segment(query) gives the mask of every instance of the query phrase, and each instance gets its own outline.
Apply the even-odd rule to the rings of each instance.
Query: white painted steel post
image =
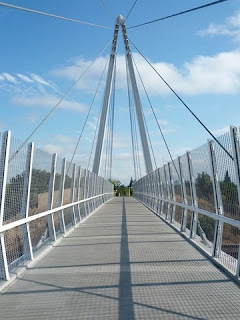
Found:
[[[87,192],[88,188],[87,190],[88,186],[87,188],[88,180],[88,172],[86,168],[84,171],[85,172],[84,181],[84,199],[88,198],[87,197]],[[88,215],[87,212],[87,205],[85,200],[84,205],[84,216],[86,217]]]
[[[185,181],[183,171],[181,157],[178,157],[179,170],[180,176],[181,189],[182,195],[183,204],[187,205],[188,204],[187,197]],[[182,212],[181,227],[181,231],[184,232],[186,231],[187,217],[187,209],[183,207]]]
[[[72,179],[71,188],[70,199],[70,203],[73,203],[75,199],[75,193],[76,177],[76,164],[73,164]],[[71,210],[72,218],[72,224],[75,225],[76,225],[76,219],[75,210],[75,206],[72,206]]]
[[[165,164],[164,166],[164,173],[166,186],[167,196],[167,200],[171,200],[170,197],[169,182],[168,183],[167,173],[167,169]],[[168,220],[169,218],[170,204],[171,203],[167,202],[167,208],[166,215],[165,219]]]
[[[235,171],[236,184],[237,186],[238,196],[239,206],[240,204],[240,149],[238,132],[236,127],[231,126],[230,129],[231,138],[233,155]]]
[[[93,176],[94,176],[93,191],[93,196],[96,196],[97,194],[97,176],[94,172]],[[94,198],[93,203],[93,210],[96,210],[97,204],[97,198]]]
[[[190,238],[194,238],[193,239],[196,237],[198,221],[198,214],[197,210],[198,206],[198,202],[196,190],[194,174],[193,173],[193,168],[192,164],[191,155],[189,151],[185,154],[187,155],[188,169],[190,179],[189,184],[190,182],[190,189],[192,202],[192,206],[197,209],[193,212],[192,217],[191,225],[190,230]]]
[[[221,193],[217,170],[217,165],[215,151],[214,146],[214,142],[211,140],[208,141],[211,170],[212,179],[214,195],[216,214],[219,215],[224,216],[223,207]],[[222,242],[223,228],[223,222],[217,220],[216,224],[214,238],[212,256],[215,257],[220,257],[221,251]]]
[[[158,175],[159,191],[159,195],[157,196],[161,196],[159,197],[163,198],[163,190],[162,183],[161,179],[160,168],[157,169]],[[162,215],[163,203],[163,202],[160,198],[159,203],[159,207],[158,212],[160,216]]]
[[[0,201],[1,199],[0,206],[0,228],[3,224],[4,212],[5,203],[6,189],[7,182],[8,168],[9,156],[10,148],[11,132],[7,131],[3,133],[2,142],[1,152],[0,165]],[[7,258],[5,243],[4,238],[4,233],[0,233],[0,259],[2,262],[0,265],[0,277],[4,280],[9,280],[9,274]]]
[[[235,127],[231,126],[230,129],[231,138],[233,155],[235,171],[235,175],[237,188],[238,194],[238,204],[240,207],[240,147],[239,140],[238,129]],[[236,277],[240,277],[240,244],[239,242],[238,259],[236,271]]]
[[[175,202],[176,202],[176,198],[175,194],[174,183],[172,173],[172,169],[171,162],[169,162],[168,165],[169,172],[170,188],[170,199]],[[173,223],[175,219],[175,216],[176,206],[177,205],[173,204],[172,203],[171,208],[170,223]]]
[[[22,196],[21,215],[20,213],[21,219],[27,218],[29,213],[30,189],[31,190],[32,168],[33,159],[34,147],[34,143],[30,143],[28,146],[26,161],[24,176],[23,194]],[[33,255],[31,238],[30,233],[29,223],[24,224],[22,227],[23,243],[24,255],[26,259],[34,260],[33,259]]]
[[[81,166],[78,167],[77,180],[77,184],[76,197],[76,201],[79,201],[80,200],[81,190]],[[80,208],[80,204],[77,205],[78,211],[78,221],[81,221],[81,215]]]
[[[236,277],[239,278],[240,276],[240,245],[239,243],[238,254],[238,258],[236,272]]]
[[[54,154],[52,157],[52,162],[50,178],[49,185],[48,197],[48,201],[47,210],[51,210],[53,208],[54,190],[55,184],[56,168],[57,154]],[[54,214],[50,214],[52,215],[48,215],[48,227],[50,240],[55,241],[56,241],[56,233],[54,219]]]
[[[64,197],[64,189],[66,173],[66,158],[64,158],[62,162],[61,177],[60,187],[59,192],[58,201],[58,205],[59,207],[63,205]],[[65,234],[66,232],[65,222],[64,215],[64,211],[62,210],[61,209],[58,213],[60,228],[61,233]]]

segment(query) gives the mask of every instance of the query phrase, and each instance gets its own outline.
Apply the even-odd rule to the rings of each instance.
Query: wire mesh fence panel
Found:
[[[55,180],[54,189],[53,204],[53,208],[55,208],[59,206],[59,193],[61,184],[62,176],[62,163],[63,159],[58,157],[57,156],[56,169]]]
[[[188,210],[187,211],[187,216],[186,227],[190,232],[192,221],[192,216],[193,212]]]
[[[181,182],[179,176],[180,178],[180,171],[179,166],[178,159],[176,159],[173,161],[174,165],[172,165],[172,175],[174,186],[176,200],[177,202],[181,202],[183,201],[182,196],[181,186]]]
[[[182,165],[184,181],[185,181],[185,187],[186,191],[187,199],[189,205],[192,205],[192,198],[190,186],[190,177],[189,173],[188,162],[187,155],[185,154],[182,156],[181,157]]]
[[[10,271],[21,264],[24,260],[24,255],[22,230],[22,226],[20,226],[13,229],[8,230],[6,231],[4,236],[6,252],[8,266]]]
[[[6,224],[20,219],[22,204],[23,193],[24,183],[24,175],[26,166],[27,152],[28,146],[24,146],[18,151],[19,147],[23,144],[21,141],[13,137],[11,139],[9,161],[7,181],[6,189],[5,204],[3,219],[3,223]]]
[[[216,220],[207,216],[202,214],[198,214],[198,217],[197,234],[200,246],[202,247],[209,252],[210,255],[212,251],[212,244],[214,239],[214,235],[216,223]]]
[[[81,200],[84,199],[84,195],[85,183],[85,169],[81,169],[81,173],[80,186],[80,198]]]
[[[0,146],[2,146],[2,140],[3,134],[4,133],[0,132]]]
[[[39,149],[35,149],[33,159],[32,174],[32,178],[30,194],[29,212],[29,216],[45,211],[47,209],[48,201],[48,194],[50,178],[52,162],[52,155]]]
[[[54,213],[53,216],[55,229],[56,233],[59,233],[60,231],[60,226],[58,213]]]
[[[215,213],[216,213],[214,199],[214,195],[210,163],[208,144],[204,144],[191,152],[192,164],[193,168],[193,172],[195,180],[196,191],[198,200],[198,204],[199,208]]]
[[[64,219],[66,227],[67,228],[69,228],[72,224],[72,208],[66,208],[68,209],[64,209]]]
[[[64,188],[64,195],[63,204],[69,204],[70,202],[71,190],[72,182],[72,178],[73,166],[70,162],[66,162],[66,172]]]
[[[215,147],[217,164],[218,175],[220,182],[220,187],[222,196],[222,200],[224,212],[224,215],[234,219],[240,220],[240,209],[238,203],[238,192],[236,182],[236,178],[234,162],[229,156],[219,145],[215,143]],[[217,138],[224,147],[225,147],[228,152],[232,155],[232,147],[231,136],[229,132]]]
[[[182,207],[178,206],[176,206],[175,217],[175,221],[179,224],[181,224],[182,220],[183,211]]]
[[[161,167],[159,173],[160,171],[160,178],[162,189],[162,194],[164,199],[167,199],[168,194],[167,193],[167,188],[165,176],[164,167]]]
[[[162,209],[162,214],[165,218],[168,212],[168,206],[167,202],[163,202]]]
[[[240,230],[237,228],[226,223],[224,223],[223,227],[222,248],[221,246],[222,251],[220,257],[220,261],[229,269],[233,272],[235,273],[237,268],[238,254],[239,250],[240,236]]]
[[[31,240],[33,249],[34,252],[38,250],[44,246],[49,240],[49,233],[48,228],[47,217],[43,217],[29,223]]]

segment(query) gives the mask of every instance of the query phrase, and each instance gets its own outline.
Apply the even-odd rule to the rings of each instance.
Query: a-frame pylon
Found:
[[[142,148],[143,152],[146,171],[147,174],[153,171],[151,158],[149,148],[146,132],[145,128],[141,102],[136,80],[131,52],[130,50],[124,18],[120,15],[116,21],[109,64],[103,102],[98,134],[97,140],[94,160],[93,167],[93,173],[99,174],[102,153],[104,137],[109,106],[110,96],[112,85],[113,76],[113,72],[116,61],[116,51],[119,29],[121,25],[125,47],[125,51],[127,63],[128,73],[129,71],[130,78],[134,99],[137,118],[141,140]]]

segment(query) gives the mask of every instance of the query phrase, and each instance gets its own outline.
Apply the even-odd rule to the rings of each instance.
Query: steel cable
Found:
[[[143,23],[133,26],[127,28],[127,29],[131,29],[143,26],[149,24],[150,24],[161,21],[167,19],[177,16],[192,12],[198,10],[205,8],[228,1],[229,0],[218,0],[220,1],[216,1],[200,6],[196,7],[180,12],[170,15],[153,20]]]
[[[156,69],[151,63],[140,51],[133,43],[130,39],[128,39],[132,44],[134,47],[138,52],[150,66],[156,73],[167,86],[178,99],[187,109],[201,125],[209,134],[217,143],[226,153],[232,160],[234,160],[232,156],[227,150],[219,141],[207,127],[203,123],[197,116],[183,100],[176,92],[167,82]]]
[[[174,167],[180,181],[180,175],[177,169],[175,164],[171,153],[165,137],[162,130],[158,120],[152,104],[150,99],[143,81],[138,68],[136,64],[134,57],[133,59],[134,63],[140,79],[144,90],[149,103],[151,109],[154,116],[155,120],[157,124],[163,140],[166,148],[167,150]],[[156,161],[155,162],[156,164]]]
[[[84,71],[80,76],[67,91],[57,103],[50,111],[41,121],[37,126],[31,133],[24,141],[18,149],[12,156],[9,160],[9,163],[13,158],[23,147],[28,141],[36,132],[50,116],[55,110],[69,94],[72,90],[82,78],[88,71],[97,60],[100,56],[106,49],[112,41],[112,39],[111,39],[101,52],[98,55],[90,64]]]
[[[113,28],[108,27],[95,24],[86,22],[79,20],[65,17],[52,14],[35,10],[18,6],[2,2],[0,2],[0,6],[2,6],[6,7],[23,11],[27,12],[41,15],[46,16],[53,18],[69,21],[76,23],[88,25],[101,28],[108,29],[112,30]]]

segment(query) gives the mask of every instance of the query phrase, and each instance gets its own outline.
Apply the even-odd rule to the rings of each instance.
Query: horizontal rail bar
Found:
[[[68,204],[49,210],[39,213],[17,221],[4,225],[1,227],[0,228],[0,234],[6,232],[6,231],[22,225],[36,220],[40,218],[44,217],[57,212],[71,207],[99,197],[101,197],[105,195],[112,194],[112,192],[108,192],[110,193],[105,193],[95,196],[85,199],[81,200]]]
[[[240,229],[240,221],[229,218],[225,216],[217,215],[208,211],[185,204],[175,201],[170,200],[160,197],[154,196],[144,193],[138,192],[134,192],[134,194],[138,194],[156,199],[172,204],[174,204],[177,206],[188,209],[188,210],[200,213],[216,220],[224,222],[236,227],[239,229]]]

